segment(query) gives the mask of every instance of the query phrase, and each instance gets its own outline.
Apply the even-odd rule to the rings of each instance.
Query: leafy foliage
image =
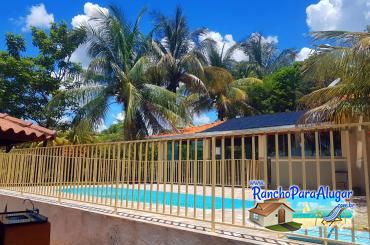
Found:
[[[293,66],[285,67],[280,69],[268,77],[266,79],[266,87],[269,95],[264,102],[266,107],[264,112],[275,112],[296,111],[298,104],[298,100],[304,95],[311,91],[307,82],[303,82],[300,72],[301,63],[297,63]]]
[[[6,44],[9,55],[17,59],[19,59],[22,51],[23,52],[26,51],[26,46],[24,38],[20,35],[15,35],[11,33],[7,33],[5,37],[6,41]]]
[[[230,47],[226,48],[226,43],[224,42],[220,51],[217,41],[211,38],[207,38],[205,39],[199,43],[197,48],[202,55],[203,55],[206,60],[207,64],[210,66],[219,67],[227,69],[231,69],[237,62],[233,59],[233,56],[236,50],[240,48],[238,43],[236,43]]]
[[[187,118],[186,109],[181,106],[181,99],[174,93],[162,87],[149,83],[147,73],[153,65],[150,58],[144,54],[148,47],[147,40],[139,29],[140,21],[145,11],[140,13],[132,25],[126,20],[120,10],[112,6],[109,13],[99,11],[92,19],[94,25],[86,24],[82,28],[86,35],[86,41],[90,55],[94,58],[89,67],[89,73],[99,74],[100,79],[91,80],[89,75],[79,88],[69,90],[68,93],[73,95],[83,105],[74,121],[87,120],[93,125],[98,125],[105,116],[109,106],[109,98],[113,97],[117,103],[122,103],[125,112],[124,127],[124,139],[131,139],[140,138],[152,133],[156,134],[166,128],[174,128],[178,122]]]
[[[60,136],[52,144],[75,144],[99,141],[118,141],[124,139],[135,139],[162,132],[176,131],[177,127],[189,124],[192,114],[211,109],[216,109],[221,120],[254,114],[293,111],[302,107],[309,110],[303,122],[331,121],[340,122],[370,120],[370,59],[370,31],[354,32],[334,31],[316,32],[312,34],[315,39],[329,44],[319,45],[315,53],[304,62],[295,62],[296,51],[291,48],[278,52],[277,44],[266,39],[259,33],[252,33],[249,38],[226,49],[225,43],[220,50],[218,42],[210,38],[200,39],[208,31],[204,28],[191,31],[181,8],[177,7],[174,15],[169,17],[157,12],[153,13],[154,29],[145,36],[140,30],[140,22],[146,10],[141,11],[133,23],[129,22],[117,7],[111,6],[109,10],[98,10],[81,28],[70,30],[66,23],[53,23],[49,31],[32,28],[32,42],[39,52],[35,57],[23,56],[27,44],[22,36],[9,33],[5,36],[7,50],[0,52],[0,111],[22,118],[34,121],[43,126],[62,130]],[[94,132],[105,117],[112,103],[122,104],[126,119],[99,133]],[[93,59],[86,71],[70,60],[72,54],[83,42],[88,48],[89,54]],[[238,62],[232,58],[236,50],[245,52],[249,60]],[[64,119],[74,117],[72,126]]]
[[[109,142],[122,141],[124,133],[124,130],[122,122],[117,122],[119,123],[112,124],[108,129],[104,130],[98,134],[96,136],[97,141],[100,142]]]
[[[39,54],[35,57],[22,57],[22,54],[25,50],[25,41],[20,35],[6,34],[7,52],[0,52],[0,110],[16,117],[22,118],[34,121],[43,126],[54,128],[64,128],[64,124],[61,120],[65,115],[67,108],[73,110],[75,105],[65,98],[60,99],[58,103],[50,103],[56,95],[60,93],[61,86],[67,87],[72,85],[74,81],[74,76],[79,74],[81,69],[78,65],[69,61],[71,54],[77,47],[81,41],[82,36],[74,31],[68,29],[65,23],[58,24],[54,23],[51,27],[49,33],[35,28],[32,29],[33,45],[39,49]]]
[[[203,68],[204,58],[201,53],[194,49],[192,49],[192,40],[203,32],[202,30],[198,30],[192,33],[189,30],[186,19],[182,12],[181,8],[177,6],[174,18],[167,17],[160,13],[154,13],[155,21],[154,33],[157,39],[152,44],[151,54],[153,59],[157,62],[157,69],[151,72],[156,72],[157,76],[161,76],[160,84],[174,93],[179,88],[181,83],[184,84],[188,91],[195,92],[206,93],[206,89],[204,84],[200,77],[203,73]]]
[[[209,93],[208,108],[215,108],[218,113],[218,117],[220,120],[224,120],[238,116],[242,116],[250,114],[253,110],[248,103],[248,97],[246,89],[250,82],[252,82],[253,78],[248,78],[235,81],[230,73],[225,69],[217,67],[210,66],[204,68],[205,77],[204,80]]]
[[[260,33],[253,33],[249,38],[240,44],[241,47],[248,56],[250,61],[240,64],[245,67],[239,67],[242,71],[246,72],[247,76],[255,76],[261,78],[265,75],[270,74],[280,68],[290,65],[295,61],[296,51],[292,49],[286,49],[279,53],[277,51],[276,42],[266,40]]]
[[[310,109],[306,114],[303,121],[307,122],[328,121],[334,121],[338,123],[351,122],[357,122],[361,120],[370,121],[370,84],[369,80],[370,74],[370,32],[323,31],[325,32],[316,32],[312,34],[316,40],[336,40],[339,46],[321,45],[313,56],[305,62],[304,71],[305,75],[319,82],[318,86],[324,86],[330,83],[330,85],[317,90],[302,98],[302,104],[306,107]],[[336,79],[334,83],[331,82]]]

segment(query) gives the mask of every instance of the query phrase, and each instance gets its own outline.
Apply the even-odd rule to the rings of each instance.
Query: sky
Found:
[[[263,34],[267,42],[275,42],[280,50],[287,48],[294,48],[299,52],[296,60],[303,60],[308,57],[313,47],[313,43],[309,35],[310,31],[334,30],[362,31],[370,22],[370,0],[236,0],[111,0],[107,1],[101,0],[90,1],[74,0],[57,1],[53,0],[19,0],[15,1],[3,1],[0,10],[0,37],[9,32],[21,34],[26,38],[27,46],[27,55],[37,55],[37,50],[33,47],[29,27],[34,26],[47,30],[50,26],[50,22],[66,21],[72,28],[87,20],[93,11],[99,8],[105,11],[112,4],[119,6],[124,12],[129,20],[133,20],[142,8],[147,8],[141,27],[143,32],[147,33],[151,30],[153,22],[150,13],[154,11],[159,11],[167,15],[172,15],[177,5],[181,6],[187,18],[190,29],[205,27],[209,29],[209,34],[221,45],[226,42],[226,46],[245,39],[252,33],[259,32]],[[98,129],[102,130],[118,120],[123,118],[122,107],[112,101],[112,105],[104,121]],[[214,111],[210,111],[194,116],[193,123],[197,125],[211,122],[217,120],[217,115]],[[83,66],[87,66],[89,59],[83,46],[75,51],[72,57],[74,62],[80,62]],[[236,53],[234,58],[238,60],[246,59],[242,53]],[[5,49],[5,38],[0,38],[0,50]]]

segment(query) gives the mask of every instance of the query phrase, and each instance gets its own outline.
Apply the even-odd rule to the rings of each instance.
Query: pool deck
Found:
[[[286,239],[282,233],[271,232],[258,227],[252,223],[250,224],[255,226],[253,230],[248,227],[235,227],[227,225],[217,225],[214,232],[211,232],[210,223],[183,218],[159,214],[151,213],[123,208],[117,208],[117,210],[108,206],[63,199],[59,202],[57,198],[48,197],[32,194],[21,194],[18,192],[0,189],[0,195],[2,195],[24,199],[28,198],[38,202],[67,207],[69,208],[82,210],[98,214],[104,215],[142,222],[149,224],[157,225],[166,227],[176,229],[215,236],[241,242],[247,244],[278,244],[285,245],[312,244],[293,240]]]

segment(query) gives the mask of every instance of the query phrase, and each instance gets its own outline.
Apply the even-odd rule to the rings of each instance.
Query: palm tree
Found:
[[[161,85],[166,87],[170,91],[175,92],[183,82],[189,91],[206,93],[206,89],[203,82],[199,77],[203,74],[203,69],[202,64],[204,61],[200,53],[193,49],[194,44],[191,37],[200,35],[202,32],[201,30],[191,33],[189,30],[186,19],[180,7],[177,7],[174,18],[170,18],[159,13],[154,13],[155,23],[154,33],[158,39],[153,43],[152,54],[158,64],[157,69],[150,71],[158,73],[161,78]]]
[[[78,88],[71,91],[83,105],[74,120],[88,119],[94,125],[99,124],[106,114],[110,99],[114,98],[116,103],[122,104],[125,112],[124,127],[124,135],[125,139],[131,139],[157,133],[168,128],[173,129],[179,121],[188,119],[184,108],[180,106],[181,99],[174,93],[152,83],[146,73],[152,65],[150,58],[145,55],[148,49],[147,40],[139,30],[140,21],[145,11],[140,12],[133,25],[126,20],[120,10],[112,5],[108,13],[103,11],[97,11],[94,17],[82,27],[86,33],[86,44],[89,49],[89,54],[93,59],[90,64],[88,73],[82,85]],[[98,74],[92,80],[90,74]]]
[[[277,53],[277,48],[275,42],[266,40],[260,33],[253,33],[249,38],[240,44],[241,47],[248,56],[250,60],[247,62],[243,62],[243,64],[251,75],[261,78],[266,74],[270,74],[280,68],[291,64],[294,62],[296,55],[296,51],[292,49],[284,49],[281,53]]]
[[[240,48],[240,47],[238,43],[233,44],[229,47],[227,47],[225,41],[223,44],[222,42],[222,47],[219,47],[217,42],[214,39],[210,38],[206,38],[199,43],[197,48],[203,55],[206,59],[208,65],[210,66],[219,67],[227,69],[231,69],[232,67],[236,62],[233,58],[234,52]]]
[[[306,108],[310,109],[305,115],[303,122],[332,121],[339,123],[366,121],[370,121],[370,84],[369,80],[370,74],[370,31],[369,27],[367,32],[326,31],[311,33],[316,40],[337,41],[338,46],[320,45],[315,53],[305,62],[304,67],[303,74],[320,83],[321,86],[325,86],[330,82],[329,86],[319,89],[303,97],[301,101]]]
[[[237,116],[249,114],[253,111],[253,108],[247,103],[248,99],[246,88],[251,81],[260,79],[248,79],[235,81],[229,70],[237,63],[233,58],[234,53],[241,47],[236,43],[230,46],[227,45],[226,42],[222,43],[220,47],[218,42],[212,38],[209,37],[204,39],[201,37],[207,33],[206,29],[199,38],[200,40],[195,49],[206,62],[207,66],[203,67],[204,72],[201,78],[204,83],[208,93],[204,95],[199,95],[193,94],[188,96],[187,99],[193,99],[192,104],[194,109],[193,111],[197,113],[204,110],[214,109],[217,111],[219,120],[223,120]]]
[[[323,212],[322,211],[317,209],[316,211],[315,209],[315,226],[317,226],[317,220],[318,218],[322,218],[323,216]]]
[[[254,110],[248,103],[247,87],[253,83],[256,82],[262,83],[262,81],[256,78],[247,78],[238,80],[234,80],[232,76],[226,69],[212,66],[204,67],[204,79],[206,86],[208,90],[208,97],[201,97],[200,101],[204,101],[203,109],[209,109],[214,108],[218,113],[218,118],[221,120],[251,114]]]

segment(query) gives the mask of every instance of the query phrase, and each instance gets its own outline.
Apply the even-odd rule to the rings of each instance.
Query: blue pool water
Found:
[[[212,197],[206,195],[204,199],[202,195],[198,195],[188,194],[188,195],[180,193],[180,198],[178,193],[174,192],[172,193],[172,197],[170,192],[154,191],[152,193],[152,203],[165,204],[168,205],[178,206],[185,207],[186,205],[186,199],[188,199],[188,208],[194,208],[194,203],[196,203],[196,208],[203,208],[203,206],[207,209],[212,209]],[[72,188],[64,189],[63,192],[75,194],[79,194],[83,195],[88,193],[93,196],[115,198],[116,196],[116,188],[94,187],[89,188],[83,187],[79,187],[77,188]],[[144,202],[144,195],[145,197],[145,202],[150,204],[150,190],[140,190],[134,189],[118,188],[118,199],[123,200]],[[232,209],[232,199],[228,198],[224,198],[224,209]],[[243,201],[239,199],[234,199],[234,209],[241,209],[243,206]],[[216,209],[222,209],[222,197],[216,197],[215,203],[216,205]],[[254,204],[253,200],[245,200],[246,208],[252,208]]]
[[[334,227],[329,227],[327,230],[327,238],[329,239],[347,242],[352,242],[352,231],[349,229],[338,229],[338,235],[337,240],[335,234],[336,232]],[[354,238],[355,236],[355,243],[358,244],[362,244],[366,245],[370,244],[370,233],[366,231],[355,231]],[[315,237],[320,237],[320,234],[319,227],[314,227],[307,230],[307,235]],[[300,229],[300,230],[293,232],[297,234],[303,235],[305,234],[305,229]],[[288,238],[290,238],[298,240],[302,240],[301,238],[292,236]],[[315,239],[304,239],[304,240],[313,242],[312,241]],[[335,244],[335,242],[331,243],[329,241],[329,244]]]
[[[150,203],[150,202],[155,203],[169,205],[186,207],[186,200],[189,208],[194,208],[195,203],[196,208],[205,209],[212,209],[212,197],[208,196],[188,194],[174,192],[172,193],[153,190],[150,197],[150,190],[142,190],[121,188],[107,187],[86,187],[80,187],[66,188],[62,189],[63,192],[78,195],[83,195],[87,194],[91,196],[114,198],[118,197],[118,199],[126,201],[136,201]],[[311,198],[299,199],[293,199],[295,200],[289,199],[287,200],[290,205],[295,211],[293,215],[294,218],[314,218],[323,215],[327,215],[338,203],[333,199],[315,199]],[[239,199],[234,199],[234,204],[232,198],[224,198],[223,201],[221,196],[217,196],[215,199],[215,209],[222,209],[223,204],[225,209],[232,209],[233,205],[235,209],[242,209],[243,207],[243,200]],[[246,209],[254,207],[255,201],[251,199],[244,201],[244,205]],[[352,218],[352,211],[348,209],[342,213],[342,218]],[[318,210],[322,213],[318,215]]]

